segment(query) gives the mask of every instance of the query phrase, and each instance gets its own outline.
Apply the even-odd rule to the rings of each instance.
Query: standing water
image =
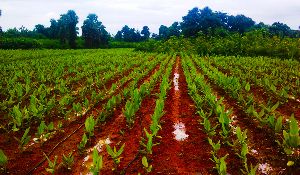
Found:
[[[179,61],[177,59],[176,64],[175,71],[173,80],[174,88],[174,105],[174,109],[172,112],[173,116],[176,118],[178,118],[180,114],[180,106],[181,94],[179,88],[179,75],[180,77],[178,70],[179,65]],[[173,126],[175,130],[174,129],[173,133],[175,136],[175,140],[179,141],[183,141],[188,138],[188,135],[186,133],[186,129],[184,123],[176,121]]]

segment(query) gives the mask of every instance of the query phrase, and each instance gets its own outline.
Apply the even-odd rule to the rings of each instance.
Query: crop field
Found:
[[[300,141],[299,130],[300,110],[300,65],[298,61],[263,57],[203,56],[183,52],[166,54],[138,52],[131,49],[86,49],[84,50],[0,50],[0,117],[0,172],[11,174],[204,174],[230,174],[234,175],[247,174],[300,174]]]

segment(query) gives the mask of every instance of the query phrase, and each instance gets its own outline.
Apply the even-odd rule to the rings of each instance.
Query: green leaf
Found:
[[[117,153],[117,157],[119,157],[123,152],[124,151],[125,143],[124,143],[118,151]]]
[[[282,129],[282,123],[283,117],[281,116],[277,119],[275,127],[275,133],[279,133]]]
[[[1,167],[5,167],[6,166],[8,162],[8,158],[7,157],[3,151],[3,150],[0,149],[0,165]]]
[[[294,161],[288,161],[287,164],[287,166],[293,166],[294,165]]]
[[[148,168],[149,165],[146,157],[144,156],[143,155],[142,162],[143,166],[147,168]]]
[[[111,157],[115,157],[115,154],[111,147],[107,144],[106,143],[106,148],[107,152]]]
[[[245,87],[245,89],[248,93],[250,90],[250,85],[248,81]]]

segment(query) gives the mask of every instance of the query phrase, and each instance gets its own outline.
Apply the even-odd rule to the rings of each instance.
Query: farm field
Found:
[[[1,172],[11,174],[189,174],[300,174],[300,141],[299,130],[300,110],[300,65],[298,61],[261,57],[205,56],[182,52],[164,54],[139,52],[132,49],[87,49],[83,50],[0,50],[0,100],[0,150],[0,160]]]

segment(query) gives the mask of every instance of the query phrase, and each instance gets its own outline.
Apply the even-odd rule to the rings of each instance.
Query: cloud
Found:
[[[241,0],[204,0],[200,1],[190,0],[143,0],[81,0],[30,0],[0,0],[0,8],[4,12],[0,18],[0,23],[4,30],[10,28],[24,26],[32,30],[36,24],[50,25],[50,18],[58,19],[61,14],[65,13],[70,9],[75,10],[80,20],[78,27],[81,27],[84,20],[89,13],[95,13],[107,28],[110,33],[114,34],[126,24],[131,27],[141,30],[144,25],[148,25],[151,31],[157,33],[160,25],[171,25],[173,22],[182,20],[182,16],[186,15],[189,10],[196,6],[200,8],[207,6],[216,11],[226,12],[233,15],[239,14],[243,14],[258,22],[262,21],[268,24],[278,21],[288,24],[292,29],[298,29],[300,16],[300,0],[289,0],[288,2],[279,0],[253,0],[249,1]]]

